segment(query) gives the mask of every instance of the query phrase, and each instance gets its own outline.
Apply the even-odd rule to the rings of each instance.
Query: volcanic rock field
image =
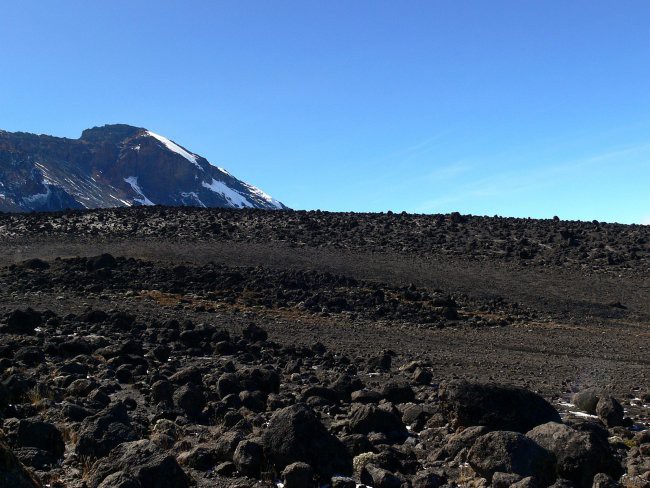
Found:
[[[0,215],[0,487],[100,488],[271,487],[393,488],[482,487],[649,487],[650,475],[650,226],[472,216],[344,213],[155,207]]]

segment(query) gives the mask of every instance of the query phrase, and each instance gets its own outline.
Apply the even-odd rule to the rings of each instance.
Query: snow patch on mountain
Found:
[[[200,199],[196,192],[181,192],[181,197],[183,197],[183,203],[186,204],[185,199],[191,199],[198,203],[200,207],[206,208],[206,206]]]
[[[45,193],[36,194],[24,197],[23,196],[23,201],[30,204],[47,201],[47,200],[51,193],[50,187],[51,186],[44,182],[43,183],[46,189]]]
[[[269,195],[260,189],[247,183],[243,182],[243,185],[250,190],[250,192],[268,203],[278,209],[282,209],[282,204],[277,200],[273,198]]]
[[[203,171],[204,170],[198,162],[197,160],[197,156],[187,151],[172,141],[160,135],[147,130],[146,135],[150,136],[156,139],[164,145],[171,151],[180,155]]]
[[[141,199],[134,199],[134,201],[146,206],[152,206],[156,204],[154,203],[145,196],[138,184],[138,178],[134,176],[130,176],[132,177],[125,178],[124,181],[129,184],[135,193],[142,197]]]
[[[213,178],[211,183],[202,182],[202,186],[222,195],[235,206],[243,208],[246,207],[253,207],[253,204],[249,202],[246,198],[239,193],[229,187],[223,182],[217,180]]]

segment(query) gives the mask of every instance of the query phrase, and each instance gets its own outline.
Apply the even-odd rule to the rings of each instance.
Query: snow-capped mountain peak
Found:
[[[240,181],[225,169],[212,165],[204,158],[166,137],[145,129],[121,124],[86,129],[80,138],[75,140],[35,134],[0,132],[0,211],[60,210],[70,208],[93,208],[141,205],[156,205],[277,209],[287,209],[282,203],[251,184]]]

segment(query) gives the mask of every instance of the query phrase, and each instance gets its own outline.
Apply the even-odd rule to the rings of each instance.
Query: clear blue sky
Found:
[[[0,13],[0,128],[77,137],[85,127],[120,122],[147,127],[172,139],[261,188],[293,208],[368,211],[451,212],[630,222],[650,221],[650,4],[647,0],[442,1],[322,0],[142,1],[22,0],[3,2]]]

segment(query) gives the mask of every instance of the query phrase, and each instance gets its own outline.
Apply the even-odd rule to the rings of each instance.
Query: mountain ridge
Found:
[[[103,208],[127,206],[152,205],[271,209],[279,210],[288,208],[258,188],[235,177],[227,170],[211,164],[208,160],[165,137],[147,129],[126,124],[108,124],[84,130],[78,139],[0,130],[0,211],[13,212]]]

